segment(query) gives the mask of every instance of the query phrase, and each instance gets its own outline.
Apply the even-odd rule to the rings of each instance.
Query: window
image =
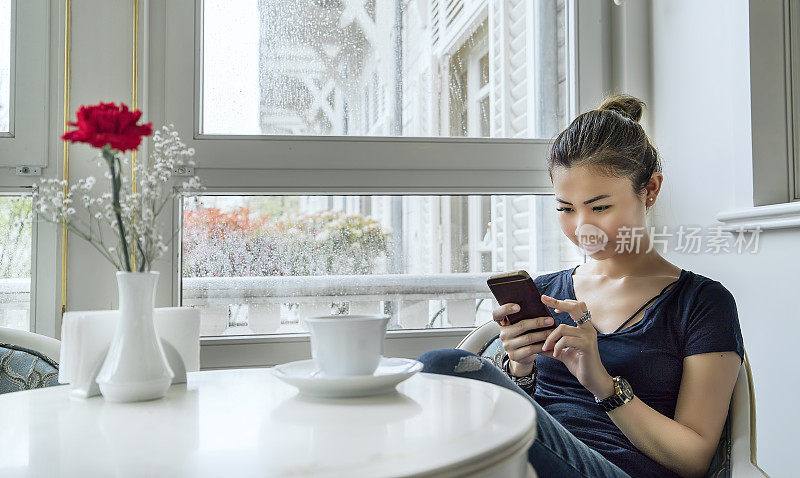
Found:
[[[11,102],[10,90],[11,76],[11,0],[0,0],[0,133],[9,133],[9,118]]]
[[[410,1],[394,2],[348,2],[321,0],[282,0],[250,1],[204,0],[202,4],[202,110],[199,133],[211,135],[435,136],[458,136],[508,138],[551,137],[565,122],[566,89],[558,87],[566,70],[565,29],[564,0],[549,0],[553,7],[536,12],[533,2],[518,0],[486,3],[473,0]],[[420,101],[443,106],[427,128],[413,128],[420,112],[411,106]],[[501,116],[490,117],[492,98],[509,115],[507,124]],[[550,113],[536,106],[548,101],[556,105],[557,119],[540,117]],[[524,28],[533,17],[540,25]],[[393,37],[400,30],[400,42]]]
[[[279,171],[303,171],[292,190],[309,192],[315,170],[373,172],[369,184],[359,177],[336,185],[357,192],[367,183],[374,189],[410,192],[413,187],[433,192],[457,189],[467,193],[485,190],[549,193],[551,186],[544,165],[550,141],[578,107],[578,101],[593,105],[608,87],[602,59],[601,25],[593,20],[611,7],[564,0],[451,1],[347,2],[320,0],[237,0],[178,0],[164,4],[166,32],[164,109],[154,108],[154,121],[172,123],[198,154],[197,169],[210,186],[268,189]],[[452,63],[460,51],[472,64],[468,67]],[[571,25],[582,22],[587,25],[578,40]],[[471,83],[477,88],[458,92],[459,86]],[[424,171],[431,172],[423,182],[415,178]],[[575,55],[578,48],[588,50],[586,57]],[[277,186],[288,187],[283,179]]]
[[[48,168],[48,141],[49,98],[53,98],[47,87],[51,72],[49,58],[51,8],[52,2],[35,2],[16,0],[0,0],[0,325],[57,336],[57,325],[53,306],[56,302],[57,286],[52,267],[56,263],[55,252],[57,241],[55,228],[46,228],[45,235],[40,235],[42,228],[24,222],[29,218],[31,204],[30,187],[38,178],[14,174],[17,166],[39,167],[43,177],[54,177],[56,168]],[[37,272],[36,263],[42,270]]]
[[[226,215],[259,202],[296,197],[296,214],[341,213],[376,220],[391,216],[393,238],[418,227],[442,239],[428,243],[410,240],[390,246],[386,264],[403,266],[386,274],[350,274],[368,282],[383,280],[383,292],[419,273],[405,268],[422,261],[423,246],[439,252],[437,273],[449,280],[483,274],[516,266],[534,272],[559,269],[583,260],[561,237],[557,221],[549,219],[552,188],[545,162],[552,138],[577,111],[594,107],[609,88],[608,33],[609,3],[568,0],[404,0],[398,1],[278,0],[174,0],[163,4],[165,81],[150,90],[160,105],[151,109],[153,122],[173,123],[187,144],[197,151],[195,170],[207,188],[204,195],[175,205],[175,221],[215,208]],[[160,281],[161,295],[173,294],[173,304],[195,305],[203,310],[203,367],[271,365],[308,356],[307,335],[262,333],[299,326],[295,320],[315,305],[320,312],[360,310],[362,298],[328,289],[323,296],[293,298],[292,276],[260,276],[257,287],[244,287],[240,276],[211,276],[211,272],[185,268],[191,251],[173,255],[174,282]],[[397,298],[368,297],[371,310],[392,312],[394,325],[387,337],[387,353],[412,357],[432,348],[452,346],[468,332],[458,319],[474,324],[486,310],[474,288],[461,285],[466,296],[441,298],[419,297],[413,322],[404,322],[403,312],[415,297],[407,293]],[[188,241],[194,233],[188,217],[182,234]],[[472,314],[454,314],[453,306],[468,310],[471,302]],[[152,73],[159,76],[161,65],[156,63]],[[507,222],[490,219],[502,213]],[[418,216],[428,209],[438,215]]]
[[[31,196],[7,195],[0,195],[0,326],[24,330],[30,330],[31,258],[32,246],[31,219]]]
[[[726,212],[720,213],[719,220],[733,226],[743,221],[752,226],[757,222],[764,228],[774,227],[774,209],[759,206],[787,205],[788,209],[782,212],[795,216],[800,208],[800,163],[798,142],[800,125],[798,110],[800,103],[800,36],[797,32],[800,27],[800,8],[797,1],[782,0],[758,6],[751,4],[749,10],[749,33],[747,37],[750,51],[749,64],[750,123],[752,147],[752,158],[745,158],[748,167],[752,166],[753,207],[745,206],[745,210],[735,211],[735,219]]]
[[[384,313],[391,315],[390,330],[406,330],[474,326],[491,319],[492,297],[485,283],[491,272],[521,269],[533,271],[562,269],[583,262],[583,256],[560,232],[552,196],[518,195],[373,195],[369,196],[281,195],[204,195],[184,199],[181,304],[202,309],[201,335],[210,336],[295,333],[307,332],[302,317],[333,314]]]
[[[43,141],[47,130],[48,110],[48,92],[47,87],[49,64],[42,59],[48,58],[48,23],[51,2],[35,2],[15,0],[0,0],[0,169],[19,165],[47,167],[47,141]],[[0,187],[29,185],[30,181],[22,181],[9,174],[0,174]],[[25,105],[25,108],[16,108],[15,105]]]

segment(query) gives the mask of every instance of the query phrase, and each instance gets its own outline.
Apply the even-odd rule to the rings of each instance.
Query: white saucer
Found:
[[[411,359],[382,357],[378,367],[372,375],[365,375],[338,377],[328,377],[318,374],[314,359],[287,363],[273,367],[272,372],[278,378],[298,388],[301,394],[315,397],[330,398],[358,397],[392,393],[397,385],[422,370],[423,366],[421,362]]]

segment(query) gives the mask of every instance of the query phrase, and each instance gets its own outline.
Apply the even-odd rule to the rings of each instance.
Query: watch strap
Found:
[[[602,399],[595,398],[596,401],[605,412],[611,411],[628,402],[633,399],[633,392],[629,383],[624,378],[617,376],[613,377],[615,393],[609,397]]]

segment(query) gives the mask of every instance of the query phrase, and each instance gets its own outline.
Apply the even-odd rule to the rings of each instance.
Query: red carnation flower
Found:
[[[77,122],[68,122],[69,126],[77,127],[78,129],[65,133],[62,137],[64,141],[87,143],[97,148],[102,148],[107,145],[119,151],[137,150],[144,136],[152,135],[152,123],[142,124],[137,124],[142,114],[141,110],[129,111],[128,106],[124,104],[117,106],[114,102],[88,106],[81,106],[76,113]]]

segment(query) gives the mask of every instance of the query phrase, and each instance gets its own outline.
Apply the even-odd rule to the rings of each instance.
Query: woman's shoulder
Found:
[[[558,270],[559,271],[545,272],[538,274],[535,278],[535,280],[550,280],[553,278],[559,277],[565,274],[569,273],[573,270],[575,266],[566,269]]]
[[[736,303],[733,294],[720,281],[692,272],[684,292],[686,299],[683,304],[680,322],[684,336],[684,356],[702,353],[728,351],[735,351],[743,358],[744,350],[743,340]]]
[[[687,270],[686,273],[687,277],[684,289],[687,299],[695,303],[710,304],[718,304],[729,303],[735,305],[735,301],[733,295],[727,287],[718,280]]]
[[[562,285],[567,276],[572,273],[574,266],[567,269],[560,270],[558,271],[541,273],[534,278],[534,282],[540,290],[544,288],[548,289],[556,285]]]

